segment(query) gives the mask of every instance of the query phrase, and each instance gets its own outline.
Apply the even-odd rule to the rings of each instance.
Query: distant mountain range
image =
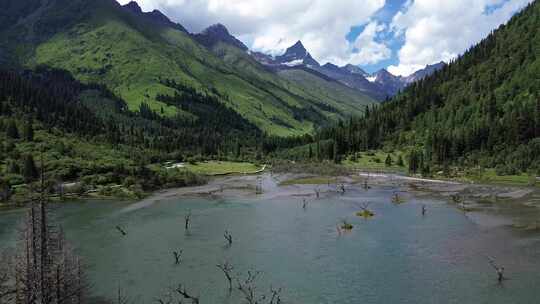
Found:
[[[256,54],[250,52],[242,42],[230,34],[225,26],[217,24],[197,34],[190,33],[180,24],[172,21],[158,9],[145,13],[135,1],[122,6],[115,0],[8,0],[6,5],[0,4],[0,68],[20,71],[44,66],[66,71],[83,84],[102,85],[126,102],[128,110],[135,113],[154,112],[157,116],[189,122],[204,121],[210,113],[170,99],[178,94],[191,95],[195,92],[216,100],[239,115],[262,133],[277,136],[303,135],[334,122],[363,114],[367,106],[378,102],[369,95],[313,70],[290,65],[291,70],[276,68],[272,65],[287,67],[286,63],[297,57],[305,58],[305,65],[317,64],[300,44],[267,64],[261,64]]]
[[[200,33],[190,33],[180,24],[172,21],[158,9],[145,13],[135,1],[122,6],[114,0],[20,0],[17,5],[9,5],[0,14],[10,18],[0,20],[0,61],[5,68],[30,69],[43,65],[68,71],[79,81],[104,85],[125,101],[131,111],[138,112],[142,104],[164,116],[179,116],[187,120],[197,119],[199,115],[176,105],[164,103],[159,96],[175,94],[171,89],[163,84],[165,80],[172,79],[186,87],[215,96],[262,131],[281,136],[305,134],[340,119],[363,114],[366,106],[394,95],[408,84],[431,73],[443,64],[431,66],[408,77],[397,77],[383,70],[371,75],[356,66],[350,65],[339,67],[329,63],[321,66],[299,40],[278,57],[252,51],[221,24],[212,25]]]
[[[273,56],[259,52],[252,52],[241,42],[229,33],[223,25],[219,24],[208,27],[203,33],[192,35],[202,44],[211,47],[219,42],[231,44],[247,52],[256,60],[260,63],[275,70],[299,68],[307,71],[311,70],[320,73],[349,87],[372,97],[377,100],[383,100],[396,94],[410,84],[432,74],[436,71],[444,67],[445,63],[441,62],[428,66],[408,76],[396,76],[392,74],[385,69],[382,69],[373,74],[369,74],[359,67],[350,64],[340,67],[331,63],[327,63],[321,66],[311,55],[304,46],[301,41],[297,41],[294,45],[286,49],[285,53],[279,56]]]

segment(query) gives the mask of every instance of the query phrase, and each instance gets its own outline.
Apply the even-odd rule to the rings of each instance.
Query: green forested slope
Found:
[[[8,13],[20,15],[15,24],[0,32],[0,58],[27,67],[43,64],[70,71],[77,79],[87,83],[101,83],[125,100],[131,110],[138,110],[141,103],[146,103],[154,110],[170,117],[178,115],[191,116],[175,107],[156,100],[158,94],[175,94],[172,89],[163,85],[160,79],[169,79],[204,92],[212,92],[228,105],[262,130],[275,135],[302,134],[313,130],[316,125],[334,118],[343,118],[353,113],[360,114],[364,105],[373,101],[361,94],[341,99],[328,99],[324,96],[310,94],[266,70],[257,68],[253,61],[236,67],[230,58],[221,59],[212,52],[194,41],[188,34],[170,27],[157,25],[133,13],[123,9],[113,0],[52,0],[36,8],[34,0],[20,0],[29,5],[7,6]],[[297,115],[303,112],[314,112],[310,115]]]
[[[391,147],[412,149],[411,158],[418,161],[418,170],[433,171],[434,167],[442,168],[449,164],[456,164],[469,167],[476,166],[496,168],[499,173],[508,174],[531,169],[540,170],[540,1],[535,1],[525,9],[445,68],[431,76],[410,86],[402,94],[374,109],[365,118],[352,120],[348,123],[326,130],[319,135],[323,138],[332,138],[336,141],[339,155],[355,151]]]

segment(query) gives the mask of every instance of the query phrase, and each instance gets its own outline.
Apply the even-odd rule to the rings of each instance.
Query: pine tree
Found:
[[[415,173],[416,173],[419,167],[419,156],[417,151],[416,150],[412,150],[409,155],[409,162],[408,160],[409,166],[409,172],[414,174]]]
[[[387,156],[385,160],[385,165],[388,167],[392,166],[393,162],[393,161],[390,154],[387,154]]]
[[[322,160],[321,153],[320,141],[318,139],[316,148],[317,152],[316,150],[317,156],[317,160],[320,161]]]
[[[6,134],[8,138],[15,139],[19,139],[19,133],[16,125],[14,121],[12,120],[10,120],[7,126],[6,130]]]
[[[28,121],[25,125],[23,131],[23,136],[25,140],[30,142],[33,141],[34,136],[34,132],[33,128],[32,121]]]
[[[23,176],[25,180],[27,183],[35,180],[38,176],[38,170],[36,166],[33,158],[32,155],[27,155],[25,159],[23,172]]]

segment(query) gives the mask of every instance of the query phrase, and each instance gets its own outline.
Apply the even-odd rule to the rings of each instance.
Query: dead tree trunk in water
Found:
[[[127,232],[121,227],[117,225],[116,228],[122,235],[122,236],[126,236],[127,234]]]
[[[499,283],[502,283],[505,278],[504,275],[504,267],[497,265],[494,259],[488,256],[487,258],[488,258],[490,264],[495,270],[497,274],[497,279]]]
[[[224,237],[226,240],[229,246],[231,246],[233,241],[233,237],[232,236],[228,231],[229,230],[225,230]]]
[[[260,271],[247,271],[247,277],[244,281],[237,278],[238,289],[242,294],[244,298],[248,304],[259,304],[264,302],[262,301],[268,301],[265,303],[272,304],[281,304],[280,292],[281,294],[281,289],[270,288],[271,295],[269,296],[265,294],[257,294],[256,289],[256,281],[261,273]]]
[[[188,293],[185,288],[181,285],[179,285],[179,287],[175,291],[185,299],[187,299],[191,300],[193,304],[199,304],[199,297],[196,297]]]
[[[175,263],[176,265],[180,264],[181,260],[181,255],[182,257],[183,250],[178,250],[180,251],[173,251],[173,254],[175,259]]]
[[[232,290],[232,272],[234,268],[233,267],[229,262],[224,262],[226,263],[216,265],[224,274],[228,282],[229,290],[230,293]]]
[[[189,229],[191,218],[191,214],[192,216],[191,210],[189,210],[187,215],[185,217],[185,231],[188,231]]]

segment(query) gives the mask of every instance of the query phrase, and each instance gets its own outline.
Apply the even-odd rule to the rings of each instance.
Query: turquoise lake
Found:
[[[306,209],[302,209],[302,197],[286,192],[282,195],[215,197],[168,197],[140,207],[129,202],[99,201],[75,202],[54,207],[55,218],[64,227],[68,239],[83,258],[94,301],[114,299],[119,287],[128,295],[132,303],[153,303],[170,288],[182,284],[193,294],[200,295],[201,303],[243,303],[237,290],[229,294],[225,277],[215,265],[227,260],[235,267],[234,273],[241,277],[249,270],[262,271],[257,283],[257,292],[267,293],[270,287],[281,287],[283,303],[501,303],[537,303],[540,296],[540,235],[516,232],[502,225],[480,225],[443,200],[418,198],[406,193],[406,202],[397,206],[390,202],[395,188],[380,186],[367,191],[353,186],[343,195],[336,193],[325,194],[319,199],[310,198]],[[0,247],[11,247],[16,237],[15,226],[24,213],[19,210],[0,213]],[[496,274],[489,264],[487,256],[493,257],[506,268],[507,279],[501,286],[497,283]],[[368,202],[376,217],[366,220],[355,215],[360,210],[359,203]],[[345,219],[355,226],[351,232],[338,234],[336,226]],[[190,233],[184,231],[184,215],[193,213]],[[183,261],[175,265],[172,251],[183,250]],[[225,230],[230,231],[234,238],[232,246],[227,246],[223,235]],[[124,237],[114,228],[119,224],[128,234]],[[427,215],[423,217],[420,212],[422,204],[427,205]]]

